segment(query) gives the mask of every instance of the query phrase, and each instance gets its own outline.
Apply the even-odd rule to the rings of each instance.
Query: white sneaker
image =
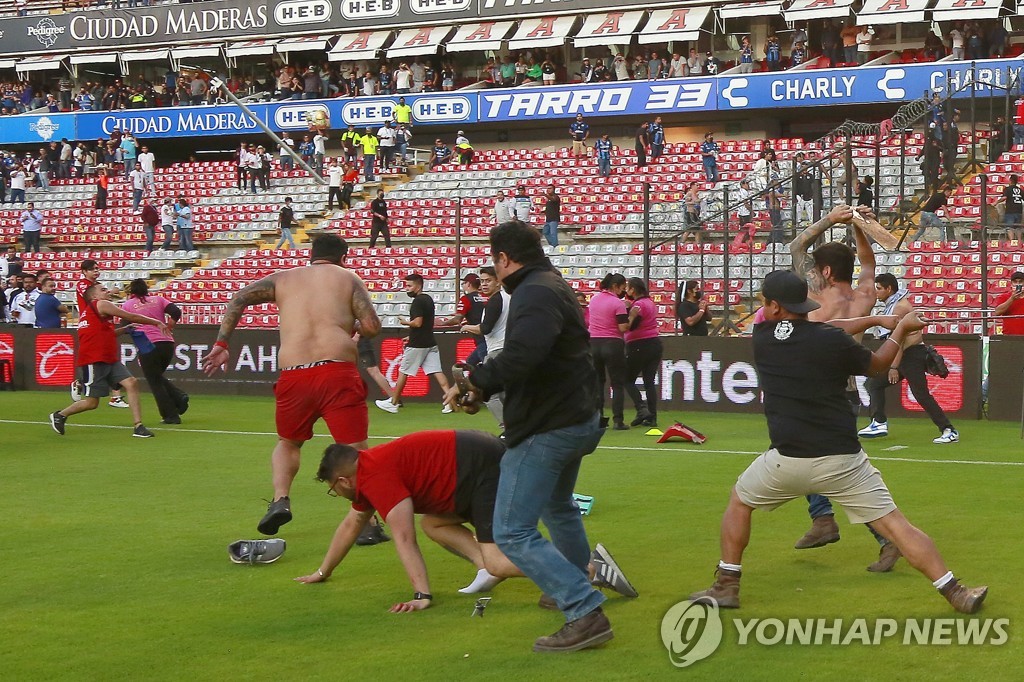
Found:
[[[953,428],[946,427],[938,438],[933,439],[933,444],[945,444],[954,443],[959,441],[959,433]]]
[[[129,404],[125,401],[123,397],[116,397],[111,399],[108,403],[109,406],[115,408],[130,408]]]
[[[70,390],[70,394],[73,402],[79,402],[82,398],[82,387],[81,383],[77,380],[71,382]]]
[[[454,411],[450,405],[446,403],[443,407],[442,411],[442,414],[450,414],[454,412]]]
[[[375,405],[379,408],[385,411],[390,413],[395,414],[399,411],[399,407],[392,402],[390,398],[386,398],[384,399],[376,400]]]
[[[873,419],[869,425],[858,432],[858,436],[862,438],[873,438],[888,436],[888,429],[887,422],[880,423],[874,420]]]

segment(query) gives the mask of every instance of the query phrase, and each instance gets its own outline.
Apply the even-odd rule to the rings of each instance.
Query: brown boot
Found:
[[[600,607],[598,607],[581,618],[568,622],[557,632],[550,636],[538,638],[535,642],[533,649],[536,652],[571,652],[599,645],[613,638],[613,633],[610,623]]]
[[[887,572],[891,571],[898,560],[902,555],[900,551],[893,542],[886,542],[880,549],[879,557],[877,561],[868,566],[867,570],[871,572]]]
[[[699,601],[711,598],[715,599],[721,608],[739,608],[739,597],[741,572],[718,568],[715,573],[716,579],[712,586],[705,590],[691,594],[688,598],[691,601]]]
[[[795,549],[804,549],[821,547],[831,543],[839,542],[840,536],[839,528],[836,523],[833,515],[825,515],[813,519],[812,526],[809,530],[803,537],[799,539],[795,545]]]
[[[543,609],[556,611],[559,610],[558,606],[555,600],[551,597],[545,594],[542,594],[538,602],[538,606]]]
[[[980,610],[983,602],[987,595],[988,587],[984,586],[969,588],[962,585],[955,578],[939,591],[957,611],[967,614],[973,614]]]

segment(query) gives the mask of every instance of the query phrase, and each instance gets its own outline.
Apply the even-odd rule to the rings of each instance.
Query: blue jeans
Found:
[[[49,181],[48,172],[37,172],[37,177],[39,184],[40,189],[44,190],[48,190],[50,185]]]
[[[190,251],[194,250],[193,241],[193,228],[188,228],[178,227],[179,243],[180,250]]]
[[[587,568],[591,552],[579,510],[572,497],[582,458],[596,449],[604,430],[598,427],[599,416],[596,412],[586,423],[534,435],[507,450],[502,459],[494,517],[494,538],[501,551],[548,595],[554,599],[568,621],[578,620],[600,606],[605,600],[604,595],[590,585]],[[552,540],[545,539],[538,529],[538,521],[543,521]]]
[[[370,182],[374,180],[374,176],[375,156],[371,154],[364,154],[363,160],[364,162],[364,176],[365,181]]]
[[[611,162],[610,158],[608,159],[598,159],[598,166],[599,174],[603,177],[609,177],[611,173]]]
[[[134,169],[136,164],[136,158],[124,158],[125,174],[126,178]]]
[[[296,246],[293,237],[289,228],[281,228],[281,236],[274,248],[277,250],[287,241],[290,250],[295,250]]]
[[[25,189],[11,189],[10,199],[10,203],[25,203]]]
[[[713,158],[703,158],[703,165],[706,178],[709,182],[716,183],[719,179],[716,160]]]
[[[173,225],[163,225],[162,228],[164,230],[165,236],[164,241],[162,245],[162,250],[171,250],[174,234],[175,229]]]
[[[138,211],[144,194],[144,189],[133,189],[133,205],[132,207],[133,211]]]
[[[542,230],[545,238],[550,245],[554,247],[558,247],[558,232],[557,232],[559,223],[556,221],[550,221],[544,223]]]
[[[919,228],[911,239],[911,241],[919,241],[925,234],[928,227],[933,226],[940,228],[940,240],[944,242],[946,237],[945,233],[944,224],[934,212],[930,212],[922,211],[920,215]]]

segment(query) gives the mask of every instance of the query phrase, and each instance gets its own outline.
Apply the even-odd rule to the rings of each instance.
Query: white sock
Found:
[[[486,569],[479,569],[475,578],[470,585],[458,590],[458,592],[465,594],[472,594],[491,591],[497,585],[505,579],[491,575]]]
[[[718,567],[719,569],[732,571],[737,572],[741,571],[741,564],[730,564],[720,560]]]
[[[937,589],[941,591],[946,585],[955,579],[952,571],[948,571],[945,575],[941,576],[938,580],[933,581],[933,586]]]

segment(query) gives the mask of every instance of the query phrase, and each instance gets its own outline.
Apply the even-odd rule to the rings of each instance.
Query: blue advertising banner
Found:
[[[75,115],[70,113],[58,114],[5,116],[0,124],[0,143],[18,144],[57,141],[65,137],[70,140],[77,139]]]
[[[1023,63],[1019,60],[987,60],[979,63],[973,77],[970,62],[940,62],[924,64],[908,64],[756,74],[719,77],[718,110],[759,109],[785,107],[809,107],[851,104],[896,103],[916,99],[935,91],[944,92],[948,87],[955,92],[971,83],[972,77],[976,79],[978,96],[986,98],[1008,83],[1008,69],[1011,75],[1019,73]],[[969,90],[957,96],[970,96]]]
[[[716,82],[714,78],[688,78],[659,81],[627,81],[596,85],[578,85],[489,90],[479,93],[479,122],[523,120],[533,118],[549,119],[571,117],[578,113],[597,116],[618,115],[655,115],[662,113],[693,111],[712,111],[716,109]]]

